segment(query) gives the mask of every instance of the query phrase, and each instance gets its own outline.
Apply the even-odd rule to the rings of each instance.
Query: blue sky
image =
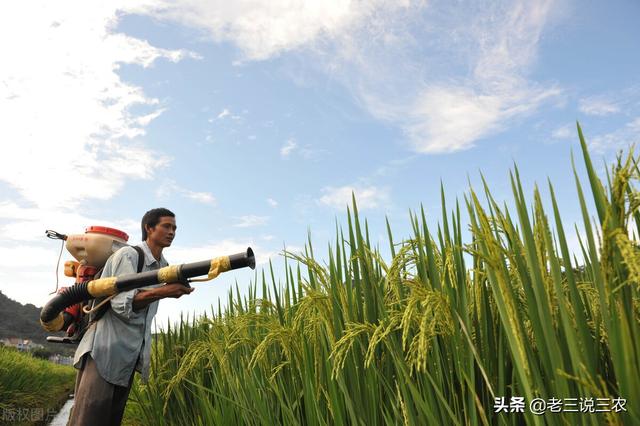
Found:
[[[21,302],[42,305],[55,285],[55,267],[59,246],[43,236],[46,228],[73,235],[90,225],[108,225],[127,231],[133,243],[139,242],[139,219],[147,209],[164,205],[177,213],[178,235],[164,255],[173,263],[201,260],[254,247],[261,269],[271,258],[279,272],[281,249],[302,250],[309,229],[319,258],[334,239],[335,222],[346,225],[345,212],[353,190],[375,240],[386,250],[384,219],[388,217],[397,240],[410,235],[408,212],[423,205],[433,225],[440,215],[440,181],[444,183],[449,207],[468,190],[469,181],[478,189],[480,170],[499,200],[510,199],[508,172],[515,161],[529,194],[536,181],[546,194],[547,177],[553,182],[567,226],[579,220],[570,161],[571,150],[579,154],[575,122],[579,119],[598,163],[640,139],[640,57],[638,53],[640,4],[632,1],[596,2],[558,1],[390,2],[374,1],[248,1],[226,2],[142,0],[104,4],[89,2],[28,2],[1,6],[0,24],[3,65],[0,69],[0,135],[3,151],[0,161],[0,291]],[[254,275],[248,271],[238,271],[200,285],[192,296],[160,303],[159,319],[176,319],[180,311],[203,312],[237,280],[242,289]]]

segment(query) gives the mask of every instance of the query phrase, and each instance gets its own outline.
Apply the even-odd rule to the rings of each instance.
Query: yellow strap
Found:
[[[173,283],[178,281],[178,277],[179,265],[169,265],[171,266],[164,267],[159,269],[157,275],[159,283]]]
[[[229,256],[221,256],[223,257],[218,257],[211,260],[211,264],[210,269],[208,273],[207,278],[197,279],[192,279],[189,281],[196,282],[202,282],[211,280],[216,278],[219,274],[227,271],[231,269]]]
[[[60,331],[62,328],[64,324],[64,319],[63,314],[64,313],[60,312],[57,317],[52,320],[47,322],[43,322],[41,319],[40,322],[42,326],[46,331],[53,332]]]
[[[95,280],[90,281],[88,285],[88,290],[89,294],[95,298],[113,295],[113,294],[117,293],[116,277],[109,277],[105,278],[102,278]]]

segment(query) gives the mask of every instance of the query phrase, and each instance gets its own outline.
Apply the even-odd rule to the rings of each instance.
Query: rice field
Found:
[[[273,268],[248,285],[248,295],[242,295],[238,286],[229,294],[226,306],[200,318],[185,319],[157,336],[152,358],[152,378],[147,386],[136,381],[127,411],[127,421],[140,424],[353,425],[561,425],[640,424],[640,253],[637,237],[640,233],[640,194],[635,186],[640,176],[637,157],[621,154],[602,182],[595,172],[582,132],[578,129],[588,182],[580,182],[574,165],[576,191],[584,222],[568,230],[562,222],[552,185],[527,197],[516,169],[510,175],[513,209],[493,198],[486,184],[480,191],[472,189],[449,211],[442,193],[442,216],[436,229],[429,229],[423,209],[410,216],[413,237],[397,242],[387,222],[390,259],[384,259],[371,243],[367,222],[360,219],[355,199],[345,227],[338,228],[322,264],[316,260],[310,240],[303,254],[284,253],[286,277],[274,277]],[[567,237],[578,233],[579,252],[571,252]],[[531,408],[532,401],[544,402],[546,411]],[[548,194],[549,211],[544,210],[542,192]]]
[[[36,358],[27,353],[20,352],[13,348],[4,347],[0,345],[0,424],[28,425],[41,424],[46,420],[53,418],[59,408],[68,398],[69,394],[73,392],[76,372],[73,367],[55,364],[46,360]]]

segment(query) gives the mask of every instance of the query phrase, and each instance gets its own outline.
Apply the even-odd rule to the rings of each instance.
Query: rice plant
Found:
[[[277,280],[271,268],[250,284],[247,296],[236,286],[223,307],[199,318],[186,318],[155,337],[150,384],[136,383],[129,409],[142,424],[352,425],[581,424],[640,424],[640,254],[637,237],[640,233],[640,195],[635,186],[640,175],[637,158],[620,154],[603,184],[595,173],[582,132],[577,126],[595,214],[589,213],[586,193],[574,167],[577,195],[583,215],[583,226],[578,230],[579,254],[571,251],[551,183],[548,188],[552,212],[544,210],[541,192],[537,187],[528,203],[516,168],[510,175],[513,198],[511,209],[493,199],[486,183],[479,193],[473,188],[448,212],[442,190],[442,219],[435,230],[429,229],[423,208],[411,215],[412,237],[396,243],[387,221],[390,260],[385,260],[371,244],[367,222],[360,219],[355,199],[346,226],[337,230],[324,264],[317,261],[310,240],[303,254],[284,253],[285,278]],[[533,413],[529,404],[536,399],[543,400],[548,408],[541,416]],[[605,409],[604,400],[621,402],[627,400],[621,410]]]
[[[52,417],[73,391],[75,375],[74,367],[55,364],[49,361],[37,358],[28,353],[19,352],[14,348],[6,347],[0,344],[0,424],[33,424],[37,421],[41,422]]]

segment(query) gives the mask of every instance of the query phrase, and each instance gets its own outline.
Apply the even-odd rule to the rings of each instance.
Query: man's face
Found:
[[[175,218],[168,216],[162,216],[154,228],[147,226],[147,239],[159,246],[164,247],[169,247],[171,244],[175,236],[175,232],[177,228]]]

